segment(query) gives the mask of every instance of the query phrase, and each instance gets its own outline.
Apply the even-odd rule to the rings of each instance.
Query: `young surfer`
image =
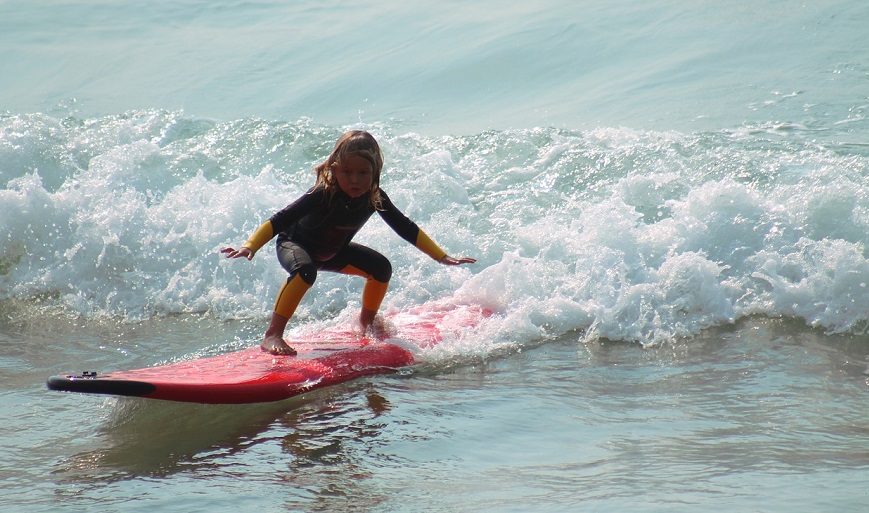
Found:
[[[362,294],[362,307],[359,319],[363,332],[370,328],[385,295],[392,272],[390,261],[377,251],[350,241],[375,211],[396,233],[438,262],[447,265],[457,265],[477,262],[474,258],[449,256],[412,221],[396,208],[379,184],[383,161],[378,143],[367,131],[353,130],[342,135],[327,160],[316,166],[316,183],[308,192],[264,222],[240,249],[229,247],[220,250],[228,258],[244,258],[251,260],[259,249],[277,235],[277,253],[279,261],[289,274],[277,297],[272,316],[261,346],[263,350],[273,354],[293,355],[297,352],[286,343],[283,336],[286,326],[304,295],[315,282],[318,269],[360,276],[366,279]]]

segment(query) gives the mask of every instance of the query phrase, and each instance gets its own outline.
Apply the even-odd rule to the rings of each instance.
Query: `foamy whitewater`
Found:
[[[803,140],[799,129],[774,127],[695,134],[604,128],[585,131],[545,128],[489,132],[474,136],[431,137],[374,126],[388,160],[382,187],[449,252],[479,256],[477,267],[436,269],[413,247],[403,243],[381,222],[371,222],[357,240],[383,250],[395,262],[396,277],[386,306],[397,308],[447,297],[492,308],[503,316],[501,337],[520,344],[576,331],[585,339],[603,338],[655,344],[697,334],[700,330],[753,315],[793,317],[831,333],[864,333],[869,319],[869,264],[865,249],[869,232],[869,182],[865,178],[867,157]],[[86,120],[22,114],[4,119],[3,160],[30,164],[5,167],[2,276],[3,299],[29,302],[81,316],[136,321],[172,314],[205,313],[224,319],[264,318],[285,275],[269,249],[248,265],[221,260],[218,249],[244,241],[264,219],[306,191],[313,183],[312,168],[345,127],[322,127],[308,121],[282,122],[246,120],[221,123],[192,119],[175,112],[150,111]],[[330,317],[358,299],[358,284],[345,278],[325,279],[304,303],[301,319]]]
[[[866,505],[869,432],[869,87],[869,7],[853,0],[811,6],[768,1],[742,5],[555,1],[508,7],[498,2],[450,3],[220,2],[46,3],[0,4],[0,320],[4,465],[0,466],[0,507],[5,511],[79,511],[95,507],[116,511],[233,511],[246,507],[269,511],[859,511]],[[393,233],[376,215],[355,239],[388,255],[395,271],[383,309],[394,311],[433,301],[482,305],[496,312],[480,328],[419,353],[420,369],[354,383],[275,405],[254,407],[180,405],[52,393],[42,385],[49,375],[69,371],[133,368],[222,352],[258,343],[284,275],[270,242],[251,262],[223,260],[218,250],[242,243],[264,220],[314,185],[313,166],[323,160],[343,131],[357,128],[373,132],[387,159],[381,184],[396,204],[450,254],[477,257],[475,266],[441,267]],[[301,331],[352,321],[359,307],[361,282],[322,272],[290,326]]]

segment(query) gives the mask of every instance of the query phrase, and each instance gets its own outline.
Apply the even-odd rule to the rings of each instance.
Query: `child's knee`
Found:
[[[390,281],[392,273],[392,267],[390,262],[387,258],[383,257],[381,261],[378,263],[378,267],[375,271],[370,274],[371,278],[379,282],[383,283],[387,283]]]
[[[317,276],[317,268],[312,264],[306,264],[299,268],[296,274],[306,283],[310,286],[314,284],[316,280]]]

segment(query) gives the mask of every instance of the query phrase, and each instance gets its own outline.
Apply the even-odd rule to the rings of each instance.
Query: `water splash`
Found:
[[[382,184],[397,204],[449,252],[479,257],[476,267],[440,268],[374,218],[357,239],[386,253],[397,269],[386,306],[401,307],[444,298],[483,304],[503,315],[501,337],[528,341],[575,331],[585,338],[600,337],[656,344],[750,315],[791,316],[832,332],[865,332],[869,308],[869,263],[866,256],[869,216],[866,158],[799,139],[799,131],[684,134],[608,128],[580,132],[543,128],[432,138],[383,125],[367,127],[380,139],[388,160]],[[307,189],[314,182],[310,168],[324,156],[345,127],[319,126],[308,120],[275,123],[251,118],[221,124],[165,111],[143,111],[91,119],[55,119],[43,114],[0,118],[0,174],[6,182],[0,193],[0,231],[7,238],[0,251],[0,299],[23,301],[88,317],[109,317],[135,321],[175,313],[203,313],[223,319],[261,318],[267,314],[284,274],[267,248],[251,262],[223,261],[216,253],[222,246],[241,243],[263,220]],[[311,320],[336,315],[358,303],[360,283],[326,273],[303,304],[298,315]]]

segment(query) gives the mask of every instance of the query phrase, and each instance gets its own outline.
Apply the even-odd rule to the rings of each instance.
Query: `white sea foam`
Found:
[[[793,316],[831,332],[863,332],[869,318],[869,262],[866,255],[869,191],[865,177],[866,159],[806,144],[795,153],[795,141],[758,134],[682,134],[610,128],[585,132],[540,129],[485,133],[478,136],[437,138],[372,126],[388,157],[382,184],[397,204],[451,254],[478,256],[476,266],[449,268],[437,266],[374,218],[357,239],[386,253],[397,268],[386,306],[399,307],[445,298],[483,304],[499,313],[501,339],[522,342],[567,333],[656,344],[750,315]],[[0,295],[91,317],[115,317],[134,321],[166,314],[200,312],[226,319],[264,318],[284,275],[268,246],[251,262],[222,260],[219,248],[240,243],[268,216],[312,185],[311,166],[325,154],[342,128],[318,126],[305,119],[292,124],[244,120],[222,124],[186,118],[178,112],[147,112],[83,120],[18,115],[2,119],[4,148],[0,170],[7,181],[0,195],[0,231],[7,238],[0,253]],[[325,273],[298,312],[301,319],[326,319],[358,304],[359,282]]]

